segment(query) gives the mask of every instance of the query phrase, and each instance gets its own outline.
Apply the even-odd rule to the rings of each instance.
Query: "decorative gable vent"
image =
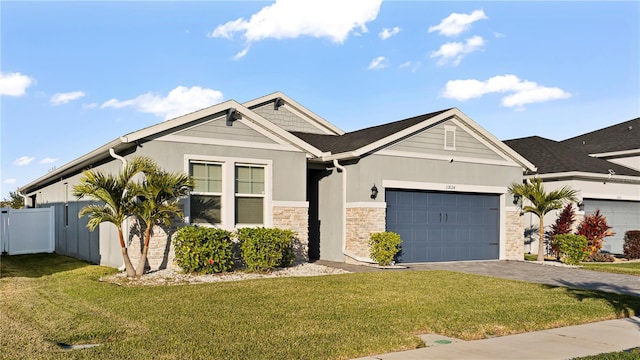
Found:
[[[447,150],[456,150],[455,143],[455,134],[456,128],[455,126],[445,125],[444,128],[444,149]]]

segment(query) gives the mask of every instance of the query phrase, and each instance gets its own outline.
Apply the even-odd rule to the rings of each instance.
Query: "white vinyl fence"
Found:
[[[0,222],[0,246],[2,253],[11,255],[41,253],[51,253],[55,251],[55,228],[54,207],[48,208],[40,208],[18,209],[2,208]]]

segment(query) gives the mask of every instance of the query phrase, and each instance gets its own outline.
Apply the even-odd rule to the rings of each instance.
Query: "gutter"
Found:
[[[342,253],[346,256],[351,258],[357,261],[365,263],[378,264],[368,257],[363,257],[347,251],[346,246],[346,225],[347,217],[346,213],[347,197],[347,172],[345,167],[339,164],[338,160],[334,158],[333,164],[339,171],[343,173],[342,180],[342,246]]]
[[[23,208],[25,208],[26,209],[28,205],[27,204],[27,196],[22,193],[23,192],[17,191],[17,194],[23,198]]]

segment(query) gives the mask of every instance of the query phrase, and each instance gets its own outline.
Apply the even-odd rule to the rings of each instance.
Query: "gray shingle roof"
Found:
[[[580,149],[567,145],[563,143],[537,136],[521,138],[503,141],[504,143],[523,156],[537,167],[539,174],[543,174],[567,172],[581,172],[598,173],[606,175],[611,168],[617,175],[640,176],[640,172],[628,168],[605,160],[592,157]]]
[[[377,141],[385,138],[405,129],[452,109],[443,110],[410,118],[394,122],[363,129],[347,133],[343,135],[324,135],[299,132],[290,132],[294,135],[322,151],[328,151],[334,154],[347,152],[356,150]]]
[[[592,154],[622,151],[627,150],[640,149],[640,117],[628,121],[591,132],[562,141],[562,144],[579,148],[581,151]]]

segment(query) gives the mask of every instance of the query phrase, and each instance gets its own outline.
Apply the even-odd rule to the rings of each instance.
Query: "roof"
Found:
[[[353,151],[390,136],[450,110],[452,109],[446,109],[394,122],[367,128],[343,134],[339,136],[333,135],[323,135],[300,132],[290,132],[294,135],[323,151],[335,154]]]
[[[570,146],[578,148],[582,151],[591,154],[597,154],[640,149],[640,117],[634,119],[581,135],[562,141],[564,145]]]
[[[563,143],[537,136],[521,138],[503,141],[504,143],[536,165],[538,169],[538,174],[560,173],[571,172],[586,172],[607,175],[610,169],[614,171],[616,175],[640,176],[640,172],[608,161],[590,156],[585,152]]]

